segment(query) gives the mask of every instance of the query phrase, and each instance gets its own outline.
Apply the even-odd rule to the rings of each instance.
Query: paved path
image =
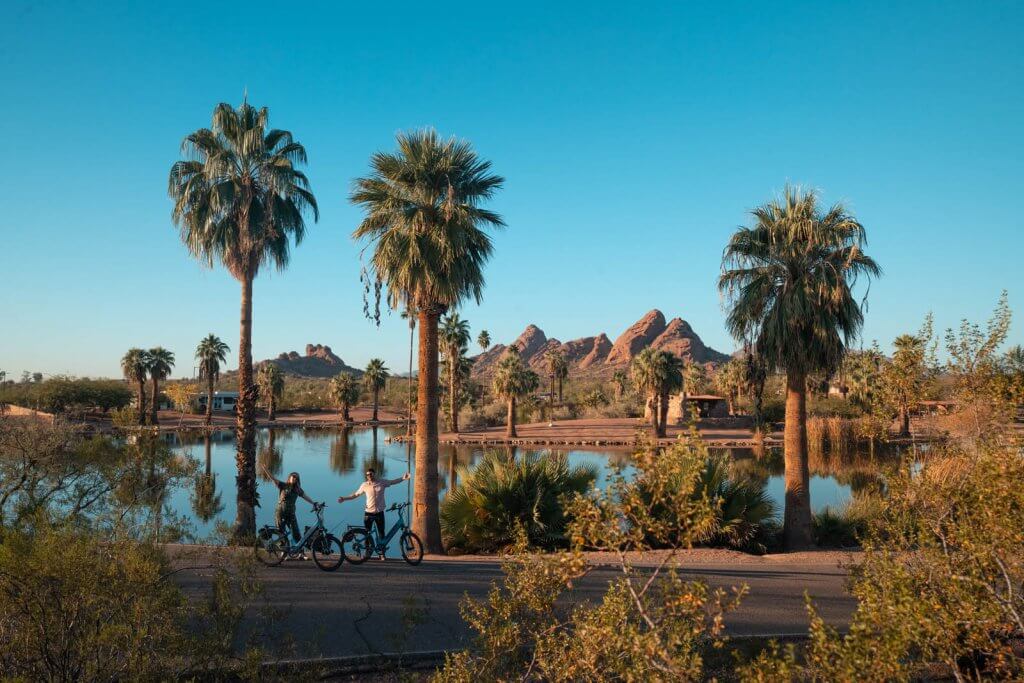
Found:
[[[264,584],[266,605],[288,611],[279,625],[295,639],[295,656],[340,656],[378,651],[417,651],[449,649],[465,644],[470,634],[459,614],[459,603],[465,594],[481,597],[502,574],[497,561],[478,558],[428,558],[417,568],[398,560],[372,561],[358,567],[346,563],[335,573],[320,572],[311,562],[288,561],[276,568],[260,568],[257,573]],[[746,583],[750,590],[741,607],[725,619],[730,633],[738,635],[806,634],[805,591],[810,594],[828,623],[843,627],[856,603],[845,591],[846,572],[834,561],[737,561],[717,559],[712,553],[710,561],[683,561],[682,574],[704,580],[713,586],[731,587]],[[596,569],[574,588],[571,599],[596,599],[617,572],[608,566]],[[208,584],[211,569],[189,569],[175,574],[187,592],[199,595]],[[426,607],[426,621],[412,628],[403,642],[401,624],[410,604]],[[249,614],[254,623],[257,609]]]

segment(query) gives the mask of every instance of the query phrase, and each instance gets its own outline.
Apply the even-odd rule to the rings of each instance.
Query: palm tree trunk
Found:
[[[248,274],[242,279],[239,352],[239,397],[236,410],[236,467],[237,507],[233,535],[236,543],[248,543],[255,533],[256,482],[255,477],[255,419],[254,410],[257,397],[257,390],[253,382],[252,354],[251,350],[253,278]]]
[[[457,369],[457,356],[449,350],[449,403],[450,423],[452,432],[457,434],[459,432],[458,417],[457,395],[458,391],[458,383],[456,375]]]
[[[412,436],[412,413],[413,391],[413,375],[412,371],[413,365],[413,353],[414,339],[415,319],[410,316],[409,320],[410,336],[409,356],[408,379],[407,427],[406,434],[407,437]]]
[[[146,423],[146,412],[145,389],[145,380],[138,381],[138,396],[137,400],[138,404],[138,422],[139,426],[144,426]]]
[[[152,381],[152,400],[150,408],[151,412],[150,419],[152,425],[158,425],[159,423],[158,419],[159,399],[159,382],[157,378],[153,376]]]
[[[205,474],[208,478],[212,473],[211,439],[209,434],[207,434],[204,439],[205,463]]]
[[[210,426],[212,422],[212,406],[214,390],[214,381],[212,375],[207,378],[207,400],[205,420],[205,425]]]
[[[273,422],[276,418],[276,398],[271,390],[271,394],[269,398],[268,413],[268,420]]]
[[[900,437],[908,437],[910,434],[910,420],[909,407],[901,404],[899,413],[900,421]]]
[[[373,392],[373,404],[372,421],[377,423],[378,419],[379,390],[375,385]]]
[[[652,393],[650,400],[650,408],[651,422],[654,435],[656,439],[660,435],[659,418],[659,410],[658,393]]]
[[[515,426],[516,418],[515,414],[516,406],[516,402],[515,397],[510,397],[508,400],[507,413],[507,420],[506,439],[512,439],[517,438],[516,425]]]
[[[342,416],[343,422],[348,423],[351,421],[350,414],[350,407],[347,402],[342,405]]]
[[[659,409],[660,417],[658,429],[658,436],[662,438],[667,437],[667,421],[669,405],[669,394],[667,391],[663,391],[659,399]]]
[[[550,403],[553,409],[555,401],[556,393],[556,376],[555,371],[553,368],[551,372],[550,385]],[[553,410],[552,413],[553,416]]]
[[[562,377],[558,377],[558,394],[559,404],[563,404],[563,381]]]
[[[419,314],[418,392],[417,401],[414,502],[411,529],[422,539],[427,553],[442,553],[443,549],[439,519],[438,491],[438,320],[444,308],[438,305],[428,304],[420,307]]]
[[[787,394],[786,398],[784,444],[785,478],[784,545],[787,550],[798,550],[813,546],[812,516],[810,504],[806,401],[806,378],[803,372],[792,370],[787,373]]]

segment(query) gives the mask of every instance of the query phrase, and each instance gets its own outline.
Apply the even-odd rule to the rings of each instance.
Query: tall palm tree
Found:
[[[146,351],[139,348],[130,348],[121,360],[122,373],[127,381],[136,383],[138,391],[137,393],[138,425],[145,425],[146,417],[145,384],[148,372],[148,360]]]
[[[669,352],[661,350],[657,352],[656,359],[657,376],[658,378],[660,419],[659,419],[658,437],[667,437],[667,419],[669,407],[669,398],[672,393],[683,393],[686,385],[685,367],[683,359]]]
[[[401,313],[401,317],[407,321],[409,329],[409,349],[408,380],[408,392],[406,426],[406,437],[412,437],[412,416],[414,395],[413,390],[413,366],[414,336],[417,316],[410,302],[407,301],[407,308]]]
[[[671,393],[681,391],[684,385],[683,376],[683,361],[677,356],[665,351],[648,347],[641,350],[632,360],[630,370],[633,383],[639,393],[648,396],[648,401],[652,430],[655,437],[664,437],[667,433],[667,416],[669,404],[668,400]]]
[[[614,386],[615,395],[616,399],[621,399],[627,390],[629,383],[629,375],[623,370],[619,369],[614,371],[612,375],[611,380]]]
[[[247,542],[255,532],[256,481],[255,476],[256,435],[255,410],[257,391],[253,378],[251,337],[253,280],[267,263],[283,270],[288,264],[292,239],[299,245],[305,233],[305,213],[310,210],[317,221],[317,204],[306,177],[296,166],[306,162],[306,151],[287,130],[268,129],[268,110],[244,103],[236,109],[222,102],[214,110],[211,128],[198,129],[183,140],[182,151],[188,158],[172,165],[167,189],[174,202],[172,217],[190,253],[209,267],[218,261],[241,283],[241,301],[238,374],[239,384],[236,424],[237,509],[233,533],[236,541]]]
[[[851,291],[859,277],[870,278],[881,274],[879,266],[862,251],[866,240],[864,227],[840,204],[823,210],[815,193],[787,187],[783,197],[752,210],[752,225],[738,230],[725,248],[719,287],[730,303],[726,326],[737,340],[754,342],[759,356],[770,366],[786,372],[785,460],[786,484],[784,523],[785,547],[792,549],[813,545],[811,517],[806,423],[807,376],[813,373],[832,374],[839,366],[848,345],[858,336],[863,324],[863,310]]]
[[[170,374],[175,362],[174,353],[162,347],[155,347],[146,352],[147,366],[152,382],[151,421],[151,425],[158,425],[159,393],[159,382],[166,379]]]
[[[507,401],[507,415],[506,438],[512,439],[517,437],[516,428],[516,403],[517,399],[530,394],[537,389],[540,383],[540,377],[524,364],[516,346],[511,345],[497,366],[493,380],[493,390],[498,397],[503,398]]]
[[[558,399],[560,405],[563,401],[563,390],[564,382],[569,378],[569,365],[564,355],[559,352],[557,356],[555,368],[555,375],[557,380],[558,394]]]
[[[550,403],[552,407],[554,406],[556,391],[556,383],[558,380],[558,373],[560,365],[565,359],[556,347],[547,351],[544,358],[548,367],[548,375],[550,382]]]
[[[343,371],[330,381],[330,393],[332,398],[341,411],[342,421],[346,423],[351,422],[350,411],[351,406],[358,401],[360,395],[360,391],[358,382],[354,376]]]
[[[488,331],[485,329],[480,332],[477,338],[477,342],[481,349],[481,351],[486,351],[490,347],[491,343],[491,338]]]
[[[276,418],[276,409],[278,400],[282,397],[285,382],[284,374],[276,363],[266,362],[259,366],[257,374],[257,382],[259,391],[267,405],[268,413],[268,419],[273,422]]]
[[[368,391],[372,392],[373,402],[372,422],[378,422],[378,417],[379,393],[386,386],[386,382],[389,376],[389,371],[382,359],[375,358],[370,360],[364,372],[363,379],[364,385]]]
[[[448,368],[449,414],[449,424],[453,433],[459,433],[458,421],[460,386],[459,364],[465,356],[470,339],[470,329],[469,322],[460,318],[458,312],[452,312],[443,319],[439,325],[439,336],[442,353],[445,358]]]
[[[504,226],[501,216],[480,206],[500,188],[504,179],[491,173],[491,163],[479,158],[468,142],[453,139],[442,140],[433,129],[399,134],[396,153],[376,153],[371,159],[371,174],[355,181],[350,201],[366,209],[366,216],[353,234],[354,239],[367,241],[373,248],[369,269],[376,284],[387,289],[387,302],[394,310],[414,306],[419,324],[418,395],[417,399],[415,485],[412,528],[423,541],[428,552],[435,553],[443,551],[438,512],[438,322],[441,315],[470,297],[480,302],[484,285],[483,268],[492,251],[491,239],[483,228]]]
[[[206,380],[207,386],[207,396],[205,420],[205,425],[209,426],[212,421],[214,387],[220,372],[221,364],[226,362],[226,355],[230,350],[227,344],[214,334],[210,334],[198,344],[194,357],[198,360],[199,377]]]

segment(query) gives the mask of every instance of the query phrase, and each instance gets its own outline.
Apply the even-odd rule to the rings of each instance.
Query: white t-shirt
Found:
[[[369,513],[375,513],[384,511],[386,504],[384,490],[388,487],[404,481],[403,477],[391,480],[384,480],[376,479],[372,482],[364,481],[352,496],[366,495],[366,500],[365,512]]]

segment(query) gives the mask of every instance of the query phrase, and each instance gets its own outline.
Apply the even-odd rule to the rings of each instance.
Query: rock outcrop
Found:
[[[274,359],[259,363],[273,362],[285,373],[301,377],[316,378],[332,377],[343,371],[358,375],[362,375],[360,371],[345,364],[343,360],[333,352],[329,346],[320,344],[306,344],[304,356],[295,351],[283,352]]]
[[[679,317],[667,322],[663,312],[656,309],[649,312],[620,335],[613,344],[605,333],[573,340],[563,343],[554,338],[548,338],[540,328],[531,323],[513,343],[518,346],[524,361],[533,369],[543,375],[547,373],[546,354],[553,349],[561,352],[567,360],[574,375],[586,377],[604,377],[619,369],[624,369],[641,350],[649,346],[668,351],[693,362],[713,365],[728,361],[729,356],[706,346],[688,323]],[[508,347],[502,344],[496,344],[474,358],[473,374],[479,379],[491,376],[495,366]]]

